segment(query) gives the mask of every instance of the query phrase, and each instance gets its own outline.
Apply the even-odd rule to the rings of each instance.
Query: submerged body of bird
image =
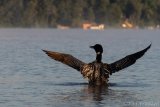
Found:
[[[96,60],[90,63],[85,63],[76,58],[71,55],[63,53],[55,52],[51,51],[43,50],[47,55],[55,60],[59,61],[79,71],[80,71],[83,76],[83,77],[88,79],[90,85],[107,85],[109,76],[113,73],[117,72],[135,63],[137,59],[141,58],[144,54],[151,46],[151,44],[146,48],[140,51],[133,54],[127,56],[121,59],[110,64],[104,63],[101,61],[102,59],[103,48],[102,47],[100,44],[96,44],[96,45],[89,47],[94,49],[96,53]]]

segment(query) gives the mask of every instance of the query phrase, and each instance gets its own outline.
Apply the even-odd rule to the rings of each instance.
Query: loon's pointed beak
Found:
[[[90,46],[90,48],[94,49],[94,46]]]

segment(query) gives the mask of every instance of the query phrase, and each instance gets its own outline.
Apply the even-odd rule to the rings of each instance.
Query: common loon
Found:
[[[55,60],[62,62],[62,63],[67,65],[79,71],[80,71],[84,78],[88,78],[89,84],[92,85],[107,85],[109,76],[113,73],[117,72],[135,63],[137,59],[141,58],[144,54],[151,46],[151,44],[146,48],[140,51],[130,55],[128,55],[125,57],[121,59],[110,64],[104,63],[102,61],[102,57],[103,49],[101,45],[99,44],[97,44],[93,46],[90,46],[90,48],[94,49],[96,53],[96,60],[90,63],[87,63],[83,62],[80,60],[69,54],[62,53],[56,52],[51,51],[43,50],[48,56]]]

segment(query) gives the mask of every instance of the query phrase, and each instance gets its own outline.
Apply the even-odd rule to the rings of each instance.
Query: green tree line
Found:
[[[102,23],[107,25],[108,26],[117,26],[121,23],[126,19],[127,19],[135,25],[143,27],[144,26],[151,26],[159,25],[160,23],[160,0],[0,0],[0,27],[56,27],[58,24],[63,25],[67,25],[73,27],[79,27],[85,22],[89,22]]]

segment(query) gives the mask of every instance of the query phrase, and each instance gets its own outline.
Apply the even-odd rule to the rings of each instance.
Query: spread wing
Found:
[[[56,52],[51,51],[43,50],[47,55],[53,59],[63,63],[64,64],[65,64],[79,71],[80,71],[81,68],[85,63],[76,58],[71,55],[62,53]]]
[[[117,72],[118,72],[118,71],[130,66],[135,63],[137,59],[141,58],[145,53],[151,46],[151,43],[148,47],[140,51],[133,54],[127,56],[113,63],[109,64],[108,63],[108,67],[110,70],[110,74]]]

